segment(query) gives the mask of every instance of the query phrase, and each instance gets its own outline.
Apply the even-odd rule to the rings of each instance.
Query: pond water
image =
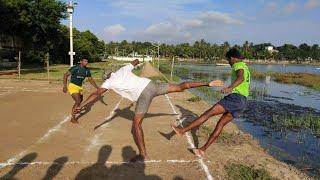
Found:
[[[308,114],[312,114],[316,116],[320,116],[320,92],[300,85],[290,84],[284,84],[272,81],[269,76],[264,79],[251,79],[251,91],[263,91],[261,98],[257,97],[249,97],[250,103],[248,104],[250,111],[246,111],[242,117],[233,121],[244,131],[251,134],[254,138],[258,140],[263,148],[267,150],[271,155],[280,160],[291,164],[313,176],[320,178],[320,138],[315,137],[310,131],[306,130],[295,131],[291,130],[287,130],[281,131],[270,128],[270,124],[272,124],[272,115],[281,115],[294,114],[299,116],[303,116]],[[181,75],[177,74],[183,81],[188,80],[194,80],[200,77],[204,77],[211,80],[220,79],[226,82],[226,85],[230,84],[230,66],[217,66],[209,64],[204,65],[186,64],[176,64],[175,67],[188,69],[188,73]],[[250,70],[281,72],[298,72],[320,74],[320,70],[313,66],[281,65],[249,65]],[[191,92],[196,95],[201,97],[209,103],[213,104],[219,100],[210,97],[197,89],[192,89]],[[219,90],[219,88],[212,88],[213,92]],[[268,110],[262,109],[267,107]]]

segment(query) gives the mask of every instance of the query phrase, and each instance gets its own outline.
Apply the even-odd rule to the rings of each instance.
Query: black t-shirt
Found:
[[[69,69],[69,71],[71,74],[71,83],[76,84],[74,85],[82,86],[83,80],[87,77],[91,77],[91,73],[90,70],[85,67],[81,67],[80,65],[76,65],[78,66],[74,66]]]

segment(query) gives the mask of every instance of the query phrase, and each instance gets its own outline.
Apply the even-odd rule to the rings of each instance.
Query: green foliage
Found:
[[[66,8],[65,4],[59,1],[53,0],[2,0],[0,4],[0,12],[1,17],[0,26],[0,32],[12,36],[20,37],[23,41],[24,59],[28,60],[32,62],[39,62],[43,61],[45,55],[49,50],[54,48],[56,38],[59,34],[58,30],[60,26],[60,20],[66,17]]]
[[[201,97],[197,96],[193,96],[195,97],[192,97],[188,99],[187,100],[187,101],[192,102],[197,102],[201,101]]]
[[[251,76],[255,78],[263,79],[267,76],[271,76],[272,77],[274,81],[289,84],[297,84],[309,87],[315,90],[316,90],[320,91],[320,75],[315,74],[303,73],[287,73],[271,72],[267,72],[251,71]]]
[[[310,129],[313,134],[318,137],[320,137],[320,116],[312,115],[309,114],[305,115],[299,115],[301,116],[293,115],[287,115],[279,117],[280,116],[273,116],[273,117],[272,121],[277,124],[279,124],[281,128],[288,129],[301,130],[306,129]]]
[[[231,164],[227,164],[224,168],[227,174],[228,179],[233,180],[269,180],[276,179],[272,177],[269,172],[268,172],[264,169],[256,169],[252,166],[247,166],[242,164],[230,163]]]

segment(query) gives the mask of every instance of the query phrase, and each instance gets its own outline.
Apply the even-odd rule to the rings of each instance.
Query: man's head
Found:
[[[241,60],[242,58],[240,53],[239,50],[235,49],[237,48],[233,48],[229,50],[226,54],[227,55],[225,55],[228,61],[231,66],[235,63]]]
[[[105,81],[105,80],[110,78],[112,71],[110,68],[105,68],[107,69],[104,69],[102,76],[102,80]]]
[[[82,58],[80,61],[80,65],[84,67],[86,67],[88,64],[88,59],[86,58]]]

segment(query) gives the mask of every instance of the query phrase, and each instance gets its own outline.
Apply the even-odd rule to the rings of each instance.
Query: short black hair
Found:
[[[240,52],[240,51],[235,48],[230,49],[225,55],[227,59],[231,59],[231,57],[235,58],[242,59]]]

